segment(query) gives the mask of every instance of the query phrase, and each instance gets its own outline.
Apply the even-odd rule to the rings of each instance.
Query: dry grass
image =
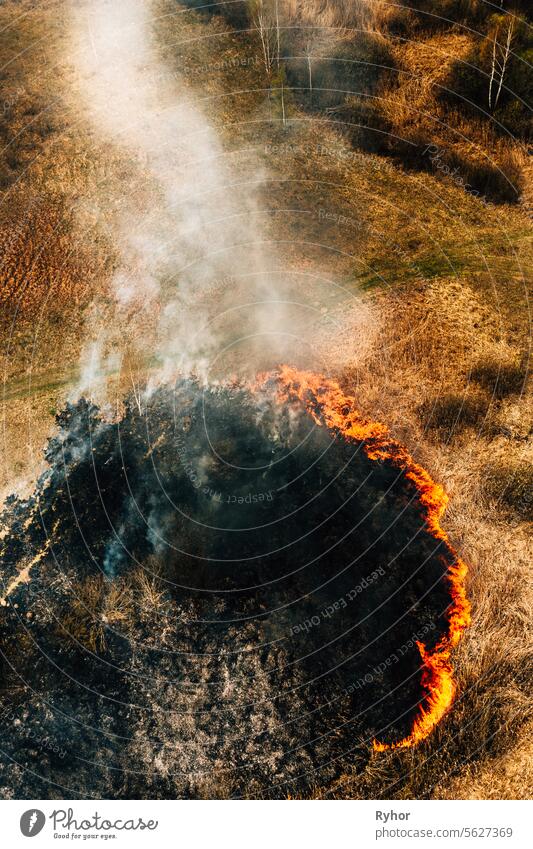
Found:
[[[136,569],[133,573],[131,582],[135,600],[137,621],[143,626],[146,635],[145,640],[147,644],[156,647],[171,646],[176,625],[179,621],[180,611],[170,597],[168,584],[159,577],[164,571],[163,564],[155,557],[148,557],[143,568]]]
[[[495,200],[516,201],[524,187],[524,172],[527,161],[525,146],[511,136],[506,136],[480,112],[476,115],[471,108],[468,112],[462,103],[452,102],[446,97],[447,87],[453,85],[450,76],[452,66],[469,61],[472,48],[472,36],[461,32],[445,32],[429,36],[421,41],[396,41],[391,49],[400,71],[392,84],[385,82],[380,91],[376,110],[392,134],[386,143],[391,153],[407,158],[408,164],[418,168],[427,168],[443,178],[459,181],[470,190]],[[415,148],[406,147],[405,141],[414,142]]]
[[[352,133],[352,140],[358,146],[397,157],[410,167],[431,171],[444,179],[451,173],[471,190],[498,201],[517,201],[526,187],[527,152],[524,144],[504,132],[490,117],[485,102],[478,110],[453,95],[456,68],[474,75],[476,84],[486,94],[482,75],[476,77],[469,65],[479,65],[481,60],[474,55],[479,43],[486,43],[468,29],[445,25],[429,32],[413,27],[413,11],[378,3],[335,3],[292,0],[286,7],[284,22],[291,27],[301,25],[308,41],[311,37],[305,28],[313,27],[314,54],[326,57],[331,67],[321,72],[329,87],[337,74],[339,91],[336,96],[335,111],[351,122],[363,126]],[[341,94],[351,83],[348,65],[342,64],[339,74],[335,60],[346,56],[346,45],[361,43],[364,36],[375,47],[360,55],[354,53],[352,58],[370,61],[363,76],[353,77],[353,96]],[[289,30],[290,38],[295,39],[296,53],[301,52],[300,37]],[[324,108],[324,98],[315,98],[308,101]],[[424,151],[431,145],[433,149],[432,157]],[[322,40],[325,44],[321,52],[317,48]],[[375,78],[381,79],[375,91]]]
[[[0,142],[3,148],[0,205],[0,326],[9,344],[9,351],[2,350],[2,365],[5,376],[19,375],[31,369],[34,374],[77,362],[83,335],[85,316],[96,295],[104,295],[113,254],[95,214],[95,198],[90,194],[91,172],[102,160],[103,147],[91,140],[86,127],[74,118],[64,90],[68,77],[63,58],[67,35],[59,0],[48,0],[38,5],[25,1],[3,3],[0,9],[2,40],[0,47],[0,72],[5,99],[0,114]],[[111,151],[106,151],[108,167],[114,165]]]
[[[102,653],[106,651],[109,629],[126,634],[133,620],[133,597],[130,583],[120,579],[108,581],[101,575],[88,577],[82,584],[71,586],[72,598],[70,610],[58,626],[58,632],[61,637],[67,636],[86,649],[95,653]]]
[[[66,636],[89,651],[99,654],[105,653],[112,638],[117,635],[132,640],[142,638],[143,646],[159,648],[172,645],[171,641],[180,613],[170,598],[166,585],[157,575],[163,570],[156,558],[148,557],[143,568],[134,569],[127,577],[120,577],[110,580],[100,574],[71,585],[69,589],[69,613],[58,622],[57,631],[62,638]]]
[[[527,357],[523,356],[520,362],[504,362],[494,359],[482,361],[475,365],[471,372],[472,379],[494,396],[500,399],[527,391],[528,369]]]
[[[366,0],[288,0],[283,5],[283,11],[284,19],[292,23],[297,21],[303,24],[341,30],[350,30],[359,29],[378,32],[386,32],[392,27],[405,23],[409,16],[409,10],[397,8],[388,3],[377,0],[370,2]]]
[[[533,463],[525,459],[520,461],[512,458],[497,462],[489,462],[484,469],[484,491],[497,507],[504,510],[508,509],[518,516],[528,520],[533,520]]]
[[[453,779],[436,793],[437,799],[531,799],[530,789],[533,776],[533,758],[532,725],[525,725],[522,731],[520,742],[499,758],[490,759],[481,767],[467,767],[460,778]]]
[[[529,567],[531,503],[532,442],[480,434],[478,417],[485,413],[491,395],[487,386],[480,411],[475,405],[473,420],[463,423],[451,416],[437,433],[425,430],[426,418],[413,416],[417,397],[427,397],[424,406],[432,407],[430,391],[447,412],[462,375],[464,392],[470,392],[468,362],[483,352],[486,343],[481,332],[473,347],[469,334],[462,352],[454,351],[453,369],[443,371],[440,366],[441,357],[451,339],[441,333],[439,346],[426,345],[423,333],[414,355],[408,331],[416,316],[411,295],[411,310],[404,299],[393,299],[389,309],[398,310],[384,330],[374,357],[345,375],[347,388],[357,382],[357,393],[365,408],[391,424],[435,477],[444,483],[452,501],[444,524],[470,567],[468,590],[473,606],[473,622],[454,658],[459,691],[456,704],[433,736],[414,750],[373,757],[363,775],[347,777],[330,792],[335,796],[420,798],[464,798],[475,792],[480,797],[529,798],[532,774],[531,764],[523,758],[524,772],[510,771],[509,747],[516,747],[517,738],[527,747],[528,722],[531,718],[532,629],[533,593]],[[520,406],[523,432],[528,433],[528,396]],[[450,439],[461,435],[462,423],[472,427],[457,444]],[[495,455],[507,458],[490,475],[486,471],[494,466]],[[490,773],[501,777],[497,784],[490,788]],[[383,355],[386,350],[394,351],[394,356]],[[469,789],[473,776],[476,790]]]

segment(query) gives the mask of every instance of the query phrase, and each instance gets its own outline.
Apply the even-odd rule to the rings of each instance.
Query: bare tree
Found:
[[[277,77],[277,86],[271,90],[280,100],[283,126],[286,126],[285,92],[284,81],[284,72],[280,62],[280,27],[279,0],[249,0],[252,21],[258,31],[262,47],[265,70],[272,83],[274,77]],[[276,74],[273,73],[274,63],[276,67]]]
[[[512,17],[508,23],[505,41],[503,44],[498,41],[499,29],[499,24],[495,30],[493,39],[491,73],[489,81],[488,104],[490,109],[496,108],[500,95],[511,51],[511,46],[514,33],[514,20]],[[494,90],[497,85],[495,93]]]
[[[251,0],[250,4],[253,23],[257,29],[261,41],[264,63],[266,72],[270,75],[275,61],[279,67],[279,21],[277,1],[274,6],[270,0]]]

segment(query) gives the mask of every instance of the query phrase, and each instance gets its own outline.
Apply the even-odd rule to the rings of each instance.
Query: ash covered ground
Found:
[[[155,391],[140,405],[131,397],[112,422],[84,398],[57,416],[58,430],[46,447],[47,469],[29,500],[9,499],[2,517],[3,539],[1,634],[1,780],[3,797],[68,798],[284,797],[307,792],[363,767],[371,756],[372,739],[395,740],[408,733],[423,695],[417,638],[431,648],[445,630],[449,590],[444,576],[452,555],[427,532],[415,485],[390,464],[368,460],[361,444],[350,443],[316,424],[300,402],[279,404],[274,393],[235,385],[202,387],[191,378]]]

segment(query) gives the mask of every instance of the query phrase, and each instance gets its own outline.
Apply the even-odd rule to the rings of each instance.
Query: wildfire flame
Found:
[[[361,442],[369,459],[388,462],[403,471],[407,478],[415,484],[420,502],[424,509],[427,528],[434,538],[445,543],[455,560],[446,573],[452,599],[447,612],[448,630],[433,648],[429,649],[421,642],[417,643],[423,666],[421,681],[425,695],[409,735],[397,742],[390,744],[374,741],[373,747],[375,751],[412,747],[429,735],[451,707],[456,691],[451,660],[451,652],[457,645],[465,629],[470,623],[470,604],[466,596],[465,583],[468,568],[450,544],[448,536],[439,523],[449,500],[442,486],[434,482],[426,470],[415,462],[405,447],[393,439],[384,424],[364,419],[357,411],[354,398],[344,393],[337,382],[310,372],[303,371],[284,365],[274,377],[280,400],[289,403],[297,399],[303,403],[316,423],[342,435],[345,439]],[[273,374],[259,376],[259,384],[272,383]]]

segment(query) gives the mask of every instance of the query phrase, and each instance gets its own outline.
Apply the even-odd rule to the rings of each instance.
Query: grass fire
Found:
[[[464,567],[439,524],[447,500],[442,490],[378,422],[366,422],[336,382],[285,366],[250,383],[236,381],[205,385],[190,377],[130,399],[111,417],[83,398],[58,415],[58,431],[46,448],[47,467],[29,500],[9,499],[2,521],[9,528],[2,545],[6,565],[3,634],[8,646],[25,646],[15,669],[4,663],[7,686],[18,687],[20,703],[49,737],[60,720],[66,742],[83,720],[89,749],[96,717],[107,716],[103,745],[117,767],[123,794],[160,792],[168,784],[181,796],[195,796],[215,765],[230,795],[244,795],[250,785],[273,797],[308,790],[314,782],[366,764],[373,750],[414,745],[430,733],[452,704],[454,688],[450,655],[470,617],[464,587]],[[11,757],[26,766],[21,780],[38,789],[33,778],[69,789],[68,767],[47,755],[35,762],[24,738],[11,735]],[[106,795],[115,778],[106,766],[105,775],[87,770],[85,793]],[[147,745],[162,747],[150,775],[126,766],[148,757]],[[88,759],[82,746],[73,759],[73,772]]]
[[[496,4],[447,0],[396,5],[358,0],[239,0],[209,4],[196,0],[6,0],[0,3],[0,138],[0,362],[2,366],[0,496],[0,795],[8,799],[530,799],[533,780],[531,537],[533,498],[533,441],[530,366],[533,178],[530,111],[533,18],[527,3]]]

